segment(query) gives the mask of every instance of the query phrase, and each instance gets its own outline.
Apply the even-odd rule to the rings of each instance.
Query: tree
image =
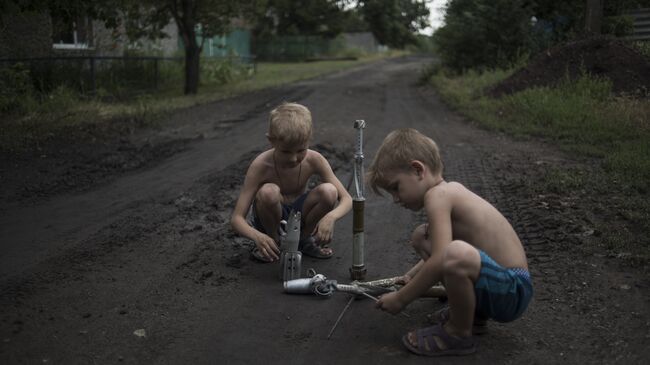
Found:
[[[620,22],[626,10],[644,7],[650,7],[650,0],[538,0],[532,2],[533,13],[537,19],[544,22],[552,30],[552,42],[561,42],[581,34],[585,31],[589,32],[599,29],[604,33],[618,34],[616,23]]]
[[[408,44],[415,44],[417,41],[416,34],[418,30],[422,30],[428,26],[428,20],[429,12],[425,1],[417,0],[360,0],[358,4],[360,12],[371,31],[380,43],[395,48],[402,48]]]
[[[87,16],[103,22],[109,28],[116,28],[124,24],[130,39],[147,38],[154,39],[166,37],[162,30],[171,20],[176,23],[185,48],[185,81],[184,90],[185,94],[197,94],[199,82],[199,64],[204,40],[226,32],[231,28],[233,20],[238,17],[248,17],[265,4],[267,0],[250,0],[246,1],[230,0],[31,0],[9,1],[3,0],[0,4],[0,10],[6,10],[12,2],[21,11],[46,12],[60,19],[74,20],[80,16]]]
[[[585,28],[585,31],[589,33],[600,34],[601,30],[602,21],[603,13],[603,0],[586,0]]]
[[[230,30],[233,19],[253,13],[260,6],[264,4],[263,0],[240,1],[236,0],[167,0],[163,1],[151,0],[136,1],[122,0],[124,4],[124,13],[129,25],[127,29],[132,37],[142,36],[157,37],[161,36],[161,29],[172,20],[176,23],[185,48],[185,83],[184,90],[185,94],[197,94],[200,77],[199,73],[200,55],[203,49],[204,41],[216,35],[223,34]]]
[[[650,0],[455,0],[450,0],[446,5],[445,24],[434,33],[434,38],[440,57],[445,65],[456,70],[508,67],[520,60],[522,56],[533,54],[557,43],[576,37],[583,37],[586,29],[596,31],[600,28],[598,18],[601,18],[603,32],[611,34],[625,34],[619,22],[626,10],[650,5]],[[588,4],[594,7],[588,12]],[[588,17],[591,12],[596,18]]]
[[[517,61],[519,57],[529,49],[532,11],[530,2],[525,0],[451,0],[447,5],[445,17],[445,24],[435,32],[433,37],[443,64],[453,69],[460,71],[472,68],[491,68],[506,67]]]
[[[257,15],[255,34],[262,38],[274,35],[316,35],[328,38],[332,38],[340,34],[347,19],[342,0],[313,0],[302,2],[298,5],[296,1],[292,0],[268,0],[266,8],[262,9],[258,8],[260,11]]]

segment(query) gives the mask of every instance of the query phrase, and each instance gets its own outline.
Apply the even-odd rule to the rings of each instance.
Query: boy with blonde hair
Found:
[[[291,209],[301,212],[301,238],[299,248],[305,255],[323,259],[330,258],[333,254],[332,250],[325,245],[331,241],[335,222],[342,217],[351,209],[352,203],[351,197],[333,172],[327,160],[319,153],[308,148],[312,134],[312,120],[310,111],[304,106],[296,103],[283,103],[271,111],[267,136],[272,148],[262,153],[255,158],[249,167],[231,218],[231,225],[237,233],[254,241],[256,246],[251,253],[253,257],[263,262],[278,261],[280,252],[278,228],[281,220],[286,219]],[[319,175],[322,183],[310,191],[306,191],[307,184],[311,175]],[[252,217],[250,224],[245,219],[250,208]]]
[[[398,291],[383,295],[376,304],[378,308],[396,314],[436,283],[442,282],[447,290],[448,307],[436,312],[437,325],[410,332],[403,336],[402,341],[409,350],[419,355],[432,356],[469,354],[476,351],[477,341],[473,334],[487,318],[502,322],[508,322],[520,317],[527,307],[533,292],[526,256],[519,238],[506,218],[492,205],[457,182],[446,182],[442,175],[443,166],[436,143],[416,130],[407,128],[393,131],[383,141],[368,172],[368,181],[373,190],[381,195],[380,189],[389,192],[395,202],[408,209],[416,211],[424,208],[428,221],[414,230],[411,243],[421,260],[403,276],[404,286]]]

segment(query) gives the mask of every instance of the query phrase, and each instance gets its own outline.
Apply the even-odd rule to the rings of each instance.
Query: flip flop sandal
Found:
[[[449,319],[449,307],[445,305],[445,307],[435,312],[431,317],[431,322],[435,323],[442,324],[446,323]],[[482,335],[488,332],[487,320],[475,317],[473,322],[472,333],[474,335]]]
[[[406,348],[416,354],[424,356],[433,356],[466,355],[476,352],[477,348],[477,340],[474,336],[466,338],[462,338],[451,336],[445,331],[441,323],[434,326],[423,328],[416,330],[417,343],[417,347],[412,345],[408,338],[408,333],[402,337],[402,341]],[[440,347],[436,338],[444,345]]]
[[[333,252],[329,250],[329,253],[324,253],[323,250],[329,248],[328,246],[318,246],[315,242],[314,237],[310,236],[301,241],[299,250],[305,255],[308,256],[320,259],[328,259],[333,256]]]

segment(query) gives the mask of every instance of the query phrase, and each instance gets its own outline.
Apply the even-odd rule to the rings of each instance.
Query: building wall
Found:
[[[91,21],[92,39],[85,47],[53,47],[53,37],[52,20],[48,14],[24,13],[0,14],[3,27],[0,27],[0,58],[20,58],[58,56],[113,56],[122,57],[129,49],[145,55],[174,56],[182,55],[183,48],[176,24],[172,21],[162,30],[167,34],[166,38],[155,40],[142,39],[134,42],[129,42],[123,27],[115,29],[107,29],[101,21]],[[203,55],[216,57],[229,55],[250,56],[250,30],[236,30],[223,37],[215,37],[206,41]]]
[[[93,25],[95,54],[99,56],[115,56],[119,57],[123,56],[125,52],[132,51],[146,55],[166,56],[167,57],[176,55],[178,48],[178,32],[176,24],[172,21],[162,30],[168,37],[156,40],[142,39],[130,42],[127,37],[124,28],[120,27],[116,29],[107,29],[102,22],[94,22]]]
[[[356,33],[343,33],[345,43],[348,48],[356,48],[364,51],[369,53],[373,53],[379,51],[379,45],[374,36],[371,32],[360,32]]]
[[[165,56],[174,56],[178,53],[179,49],[178,45],[179,43],[179,34],[177,26],[175,22],[170,22],[163,30],[164,33],[167,34],[167,37],[157,41],[162,53]]]
[[[230,56],[251,57],[251,34],[250,30],[236,29],[225,36],[216,36],[205,40],[205,42],[202,54],[205,57],[223,57]]]
[[[103,22],[97,21],[93,21],[92,25],[93,27],[93,42],[94,54],[98,56],[122,56],[124,52],[125,46],[124,46],[127,40],[123,27],[115,29],[109,29],[104,26]]]

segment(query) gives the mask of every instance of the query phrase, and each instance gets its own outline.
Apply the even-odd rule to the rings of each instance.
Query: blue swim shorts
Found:
[[[307,191],[301,195],[294,201],[290,204],[282,204],[282,220],[287,220],[292,209],[295,211],[299,211],[302,213],[303,206],[309,191]],[[252,211],[251,224],[254,228],[263,233],[268,234],[265,230],[263,225],[256,213],[255,204],[253,201],[252,207]]]
[[[475,284],[476,306],[476,316],[484,318],[490,318],[499,322],[509,322],[514,320],[521,316],[526,309],[533,295],[533,289],[530,275],[527,269],[519,268],[504,268],[498,264],[484,252],[479,250],[481,261],[481,267],[479,277]]]

